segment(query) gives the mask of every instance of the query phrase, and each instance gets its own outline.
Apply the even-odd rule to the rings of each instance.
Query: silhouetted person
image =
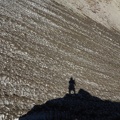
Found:
[[[71,76],[69,83],[69,93],[70,95],[72,90],[73,91],[75,95],[75,85],[76,85],[75,81]]]

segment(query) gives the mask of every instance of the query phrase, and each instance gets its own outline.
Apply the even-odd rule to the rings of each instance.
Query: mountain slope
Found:
[[[57,2],[49,0],[12,0],[8,2],[7,0],[1,0],[0,3],[0,69],[0,110],[0,114],[6,117],[3,119],[12,119],[17,117],[29,110],[33,105],[38,103],[42,104],[49,99],[52,99],[57,97],[62,96],[67,92],[69,78],[73,76],[76,80],[77,85],[75,90],[79,90],[80,87],[90,91],[93,95],[98,96],[103,99],[109,99],[119,101],[120,97],[120,90],[119,92],[120,84],[120,61],[120,42],[119,40],[120,36],[119,32],[115,30],[111,30],[103,26],[85,15],[81,15]]]
[[[70,0],[54,0],[57,2],[71,9],[79,14],[85,14],[85,15],[90,17],[92,19],[100,23],[110,29],[114,29],[113,28],[119,31],[120,31],[120,21],[118,20],[120,15],[120,1],[118,0],[74,0],[76,1]]]

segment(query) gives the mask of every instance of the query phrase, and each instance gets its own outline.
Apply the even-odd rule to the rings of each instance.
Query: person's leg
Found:
[[[71,90],[69,88],[69,94],[71,94]]]
[[[75,88],[74,90],[74,94],[76,94]]]

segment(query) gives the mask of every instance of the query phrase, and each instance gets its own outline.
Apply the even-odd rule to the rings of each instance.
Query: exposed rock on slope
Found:
[[[72,95],[67,94],[65,97],[57,99],[51,100],[42,105],[37,105],[32,108],[27,114],[19,118],[21,119],[18,120],[119,120],[120,118],[120,103],[108,101],[106,100],[104,101],[98,98],[91,95],[87,92],[81,89],[78,94]]]
[[[93,95],[98,96],[103,99],[109,99],[119,101],[120,99],[120,39],[120,33],[114,30],[110,30],[93,20],[88,17],[84,17],[68,8],[68,7],[51,0],[8,0],[0,0],[0,115],[5,116],[3,120],[11,120],[31,109],[34,104],[41,103],[41,104],[50,99],[65,95],[66,94],[68,86],[67,82],[71,76],[75,77],[77,83],[76,90],[77,90],[82,86],[85,90],[89,90]]]

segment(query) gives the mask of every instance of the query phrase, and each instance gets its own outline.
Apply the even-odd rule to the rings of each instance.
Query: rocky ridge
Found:
[[[32,108],[27,114],[20,117],[19,120],[119,120],[120,118],[120,103],[116,102],[112,102],[108,100],[101,100],[101,99],[91,95],[91,94],[86,91],[82,89],[81,88],[78,94],[67,94],[62,98],[54,99],[46,102],[45,104],[41,105],[37,105]]]

